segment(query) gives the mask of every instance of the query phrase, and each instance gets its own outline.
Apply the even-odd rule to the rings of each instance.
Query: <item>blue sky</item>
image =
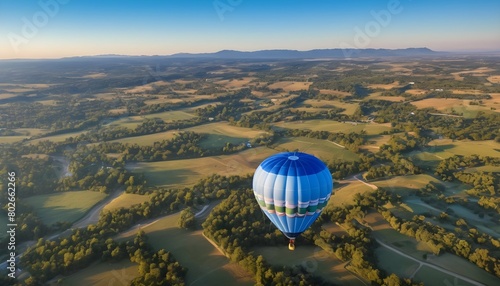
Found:
[[[106,54],[151,55],[163,55],[181,52],[212,52],[224,49],[231,49],[248,51],[264,49],[289,49],[306,50],[318,48],[389,48],[428,47],[435,50],[500,50],[500,1],[494,0],[465,1],[397,0],[354,1],[342,0],[329,1],[283,0],[207,0],[203,1],[187,0],[140,1],[50,0],[28,1],[0,0],[0,58],[56,58],[70,56]]]

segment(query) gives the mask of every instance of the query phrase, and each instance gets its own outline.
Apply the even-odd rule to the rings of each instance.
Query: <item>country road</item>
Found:
[[[96,205],[82,218],[73,224],[71,228],[75,229],[76,228],[82,228],[94,223],[97,223],[99,219],[100,213],[107,204],[125,192],[124,191],[123,189],[121,190],[115,190],[112,194],[104,200],[100,202]]]

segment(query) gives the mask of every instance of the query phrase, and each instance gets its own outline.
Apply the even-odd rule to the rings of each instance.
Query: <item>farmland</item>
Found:
[[[56,65],[37,82],[24,82],[20,74],[35,78],[39,76],[28,63],[7,63],[16,73],[0,72],[0,145],[2,156],[0,171],[3,181],[15,169],[20,205],[28,205],[18,224],[28,225],[19,237],[21,243],[38,239],[35,229],[43,231],[44,241],[27,253],[20,263],[39,284],[90,285],[127,284],[158,265],[149,262],[131,263],[125,252],[141,229],[145,231],[148,242],[156,252],[162,248],[172,254],[177,264],[187,269],[184,279],[187,285],[243,285],[285,283],[293,271],[309,283],[318,279],[340,285],[392,285],[384,279],[413,279],[413,283],[476,285],[497,285],[498,240],[500,235],[498,204],[498,181],[500,150],[498,116],[500,97],[498,58],[485,56],[442,59],[364,59],[316,61],[288,60],[194,60],[140,57],[124,64],[120,58],[100,59],[104,63],[71,63],[71,73]],[[335,178],[331,199],[319,222],[297,239],[300,243],[294,252],[290,252],[283,237],[254,204],[250,177],[265,158],[283,151],[298,151],[313,154],[327,164]],[[68,241],[58,239],[57,222],[74,223],[107,197],[104,192],[121,195],[106,202],[103,213],[95,212],[94,226],[81,225],[81,230],[66,230]],[[181,213],[188,213],[191,208],[196,221],[190,229],[179,228]],[[470,155],[491,156],[468,167],[466,163]],[[440,162],[457,155],[458,164],[443,167]],[[232,215],[211,216],[225,206]],[[56,261],[49,271],[41,266],[48,261]],[[245,194],[251,197],[239,205],[234,203]],[[397,227],[396,220],[406,221],[407,228]],[[467,245],[470,251],[457,250],[455,245]],[[86,260],[75,259],[82,253],[87,253]],[[49,253],[64,246],[66,252]],[[265,258],[257,264],[255,260],[258,254]],[[395,216],[390,224],[383,216]],[[80,254],[71,252],[79,247],[83,249]],[[254,220],[236,220],[247,216]]]
[[[186,278],[190,285],[252,285],[247,273],[235,264],[228,262],[225,256],[215,247],[203,237],[201,231],[189,231],[177,228],[177,222],[179,218],[179,214],[175,214],[154,221],[144,226],[139,226],[150,238],[150,243],[157,249],[163,248],[173,253],[178,260],[191,270]],[[140,228],[120,234],[119,239],[123,239],[131,238]]]
[[[105,198],[106,194],[88,191],[79,191],[75,192],[58,193],[45,195],[35,196],[26,199],[26,203],[31,206],[45,224],[51,225],[57,222],[69,222],[71,223],[76,221],[80,218],[97,203]]]

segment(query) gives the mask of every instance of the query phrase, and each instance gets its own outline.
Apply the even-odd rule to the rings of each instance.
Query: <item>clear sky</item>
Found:
[[[181,52],[213,52],[225,49],[249,51],[264,49],[287,49],[306,50],[320,48],[392,48],[425,47],[441,51],[500,50],[500,0],[463,0],[443,1],[421,0],[329,0],[168,0],[146,1],[112,0],[0,0],[0,58],[55,58],[71,56],[106,54],[151,55],[166,55]]]

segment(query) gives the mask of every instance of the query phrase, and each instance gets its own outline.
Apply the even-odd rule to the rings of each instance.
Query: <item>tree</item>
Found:
[[[180,212],[180,216],[178,222],[178,226],[181,228],[190,229],[194,229],[196,225],[196,221],[194,213],[190,207],[189,207]]]

